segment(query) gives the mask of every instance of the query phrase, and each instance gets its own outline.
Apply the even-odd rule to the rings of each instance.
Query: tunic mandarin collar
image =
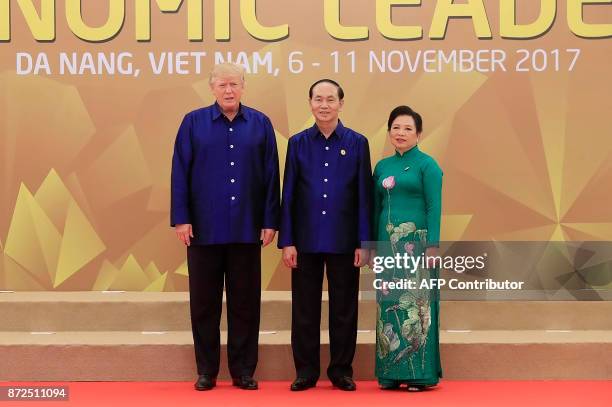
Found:
[[[418,145],[413,146],[413,147],[402,154],[398,151],[396,149],[395,156],[396,157],[402,159],[407,159],[413,157],[418,153],[419,149],[418,150]]]

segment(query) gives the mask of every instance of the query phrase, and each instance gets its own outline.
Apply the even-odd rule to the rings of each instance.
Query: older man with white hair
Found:
[[[216,100],[214,104],[191,112],[184,117],[177,134],[172,165],[171,190],[171,225],[175,227],[177,237],[187,248],[191,319],[198,376],[195,386],[196,390],[209,390],[215,387],[220,361],[220,322],[224,281],[227,301],[228,336],[227,348],[229,369],[234,385],[243,389],[254,390],[259,386],[253,377],[257,363],[261,289],[261,248],[272,241],[278,227],[280,191],[277,146],[273,127],[267,115],[240,103],[244,88],[244,69],[234,64],[218,64],[210,74],[210,89]]]

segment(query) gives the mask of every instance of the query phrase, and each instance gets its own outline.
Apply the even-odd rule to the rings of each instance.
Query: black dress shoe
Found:
[[[344,391],[355,391],[356,389],[356,385],[352,378],[347,376],[342,376],[342,377],[331,379],[332,385]]]
[[[195,389],[199,391],[203,391],[210,390],[216,386],[216,378],[210,375],[199,375],[197,380],[194,385]]]
[[[243,376],[238,377],[240,378],[233,378],[232,381],[233,386],[235,386],[245,390],[256,390],[258,389],[258,385],[257,381],[252,378],[251,376],[245,375]]]
[[[315,379],[303,378],[299,377],[295,379],[295,381],[291,384],[290,389],[292,391],[302,391],[316,386],[317,380]]]

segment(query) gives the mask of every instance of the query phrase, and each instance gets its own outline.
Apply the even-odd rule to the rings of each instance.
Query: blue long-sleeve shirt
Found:
[[[257,110],[241,105],[237,115],[231,123],[216,104],[187,113],[180,126],[176,139],[172,165],[171,188],[171,225],[192,224],[194,237],[190,241],[195,245],[238,243],[256,243],[260,241],[260,233],[263,228],[278,229],[280,205],[278,155],[274,129],[268,117]]]
[[[351,253],[364,242],[371,240],[371,216],[372,176],[368,141],[366,137],[344,126],[340,121],[333,134],[327,139],[321,134],[316,125],[295,135],[289,139],[283,183],[283,197],[281,211],[281,222],[278,244],[279,248],[296,245],[298,252],[313,253]]]

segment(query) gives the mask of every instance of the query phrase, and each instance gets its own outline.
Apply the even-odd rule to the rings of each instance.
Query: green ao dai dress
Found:
[[[439,289],[419,288],[423,279],[438,279],[438,270],[419,267],[414,270],[394,267],[383,271],[375,277],[386,281],[415,280],[415,289],[377,290],[377,337],[375,373],[381,386],[392,386],[404,383],[411,385],[434,386],[442,375],[439,348]],[[374,229],[378,244],[377,256],[393,256],[406,253],[411,256],[423,256],[426,248],[439,245],[441,210],[442,171],[434,159],[416,146],[402,154],[398,153],[382,160],[376,166],[374,172]]]

